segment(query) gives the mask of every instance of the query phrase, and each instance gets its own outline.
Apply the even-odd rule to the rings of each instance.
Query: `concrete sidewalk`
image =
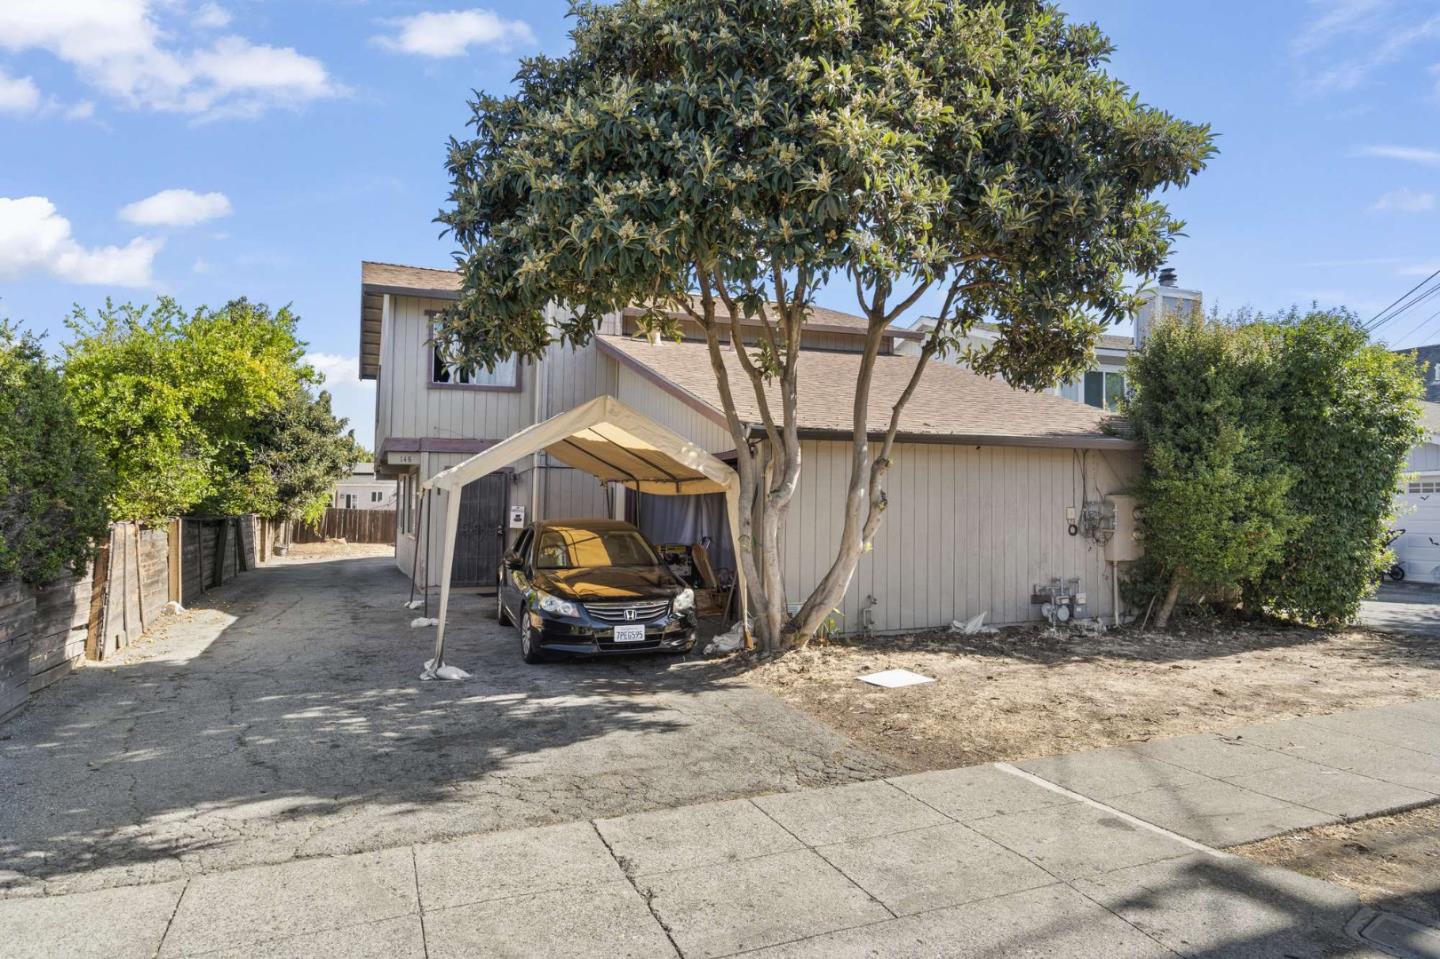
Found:
[[[7,956],[572,956],[1057,957],[1381,956],[1344,932],[1360,906],[1353,894],[1336,886],[1232,857],[1211,849],[1328,822],[1377,814],[1440,799],[1440,699],[1257,726],[1222,735],[1202,735],[1008,766],[983,766],[330,857],[204,874],[188,880],[0,902],[0,952]]]

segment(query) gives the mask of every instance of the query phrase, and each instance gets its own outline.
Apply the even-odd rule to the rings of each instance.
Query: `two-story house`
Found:
[[[1106,520],[1139,467],[1136,445],[1104,431],[1105,412],[1055,395],[1023,392],[952,365],[934,363],[902,416],[884,525],[863,559],[839,612],[844,631],[935,628],[984,612],[993,623],[1019,622],[1040,615],[1034,589],[1059,580],[1066,589],[1086,593],[1088,615],[1110,615],[1114,608],[1116,566],[1108,560]],[[460,278],[451,271],[366,262],[362,265],[360,376],[377,381],[376,431],[377,471],[399,481],[396,562],[421,583],[434,587],[440,564],[442,507],[421,512],[420,483],[521,430],[600,395],[609,395],[723,459],[734,451],[701,331],[682,316],[683,341],[654,343],[637,336],[634,314],[607,316],[598,335],[584,348],[553,345],[540,363],[506,363],[491,371],[447,368],[431,348],[433,316],[455,298]],[[709,537],[720,567],[733,562],[722,504],[704,497],[658,497],[603,485],[591,475],[538,454],[465,486],[452,577],[454,587],[493,588],[500,556],[513,528],[538,517],[626,516],[658,543],[687,543]],[[807,324],[802,355],[799,417],[805,466],[780,547],[789,595],[800,599],[817,583],[835,552],[850,461],[849,419],[866,321],[857,316],[816,308]],[[875,368],[869,421],[878,433],[917,360],[898,349],[921,334],[892,327]],[[737,370],[735,391],[742,421],[758,424],[759,413]]]
[[[1200,310],[1204,307],[1201,291],[1178,288],[1175,270],[1168,269],[1162,271],[1158,286],[1146,291],[1144,303],[1134,321],[1136,336],[1106,334],[1098,337],[1090,366],[1082,376],[1048,391],[1065,398],[1110,411],[1117,409],[1127,390],[1126,365],[1138,342],[1143,342],[1146,331],[1162,316]],[[998,339],[999,331],[993,325],[977,324],[965,338],[965,344],[981,352]],[[920,334],[933,329],[933,320],[923,318],[913,327]],[[901,351],[918,355],[920,348],[918,343],[902,344]],[[961,356],[951,356],[949,362],[963,364]]]

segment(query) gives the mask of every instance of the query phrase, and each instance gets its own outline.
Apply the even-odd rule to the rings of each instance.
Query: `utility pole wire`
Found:
[[[1440,277],[1440,269],[1436,269],[1433,273],[1428,276],[1387,306],[1368,321],[1364,328],[1368,331],[1372,330],[1378,325],[1377,321],[1398,304],[1405,300],[1417,290],[1429,283],[1437,277]]]

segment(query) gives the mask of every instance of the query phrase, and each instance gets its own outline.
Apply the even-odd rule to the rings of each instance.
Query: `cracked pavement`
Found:
[[[493,601],[470,594],[457,597],[447,659],[474,674],[464,683],[422,683],[418,679],[434,630],[410,628],[406,580],[387,556],[272,563],[214,591],[112,662],[88,667],[35,697],[27,710],[0,728],[0,779],[8,787],[0,811],[0,898],[170,881],[238,867],[379,850],[467,835],[873,779],[902,770],[765,693],[673,657],[530,665],[521,663],[513,633],[494,624]]]

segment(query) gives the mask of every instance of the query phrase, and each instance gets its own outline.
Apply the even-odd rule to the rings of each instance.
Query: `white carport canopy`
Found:
[[[591,473],[602,481],[619,483],[632,490],[665,496],[724,492],[732,541],[739,551],[739,477],[733,469],[701,447],[609,396],[602,396],[525,429],[423,483],[422,489],[445,490],[446,498],[439,613],[434,658],[427,666],[426,677],[433,677],[442,666],[453,558],[463,486],[542,450],[566,465]],[[741,617],[746,616],[748,596],[743,570],[737,569]]]

